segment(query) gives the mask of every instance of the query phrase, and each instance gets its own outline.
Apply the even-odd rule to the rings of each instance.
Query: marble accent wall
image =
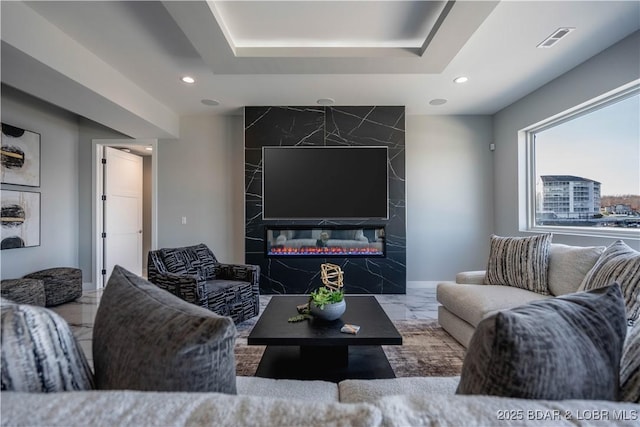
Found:
[[[265,294],[304,294],[320,286],[320,263],[329,262],[340,265],[345,273],[345,289],[347,293],[384,294],[406,294],[406,203],[405,180],[405,108],[401,106],[354,106],[350,107],[245,107],[245,262],[261,266],[261,292]],[[263,221],[262,216],[262,146],[388,146],[389,164],[389,220],[323,220],[309,221],[293,220]],[[385,258],[269,258],[265,256],[265,225],[320,225],[324,224],[350,225],[369,224],[385,226],[387,254]]]

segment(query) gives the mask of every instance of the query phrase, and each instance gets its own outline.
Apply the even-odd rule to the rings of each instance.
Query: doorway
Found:
[[[93,188],[93,238],[92,275],[97,290],[105,286],[114,265],[118,264],[139,275],[146,276],[146,263],[148,251],[156,248],[157,232],[156,191],[157,165],[157,140],[145,139],[105,140],[93,140],[94,159],[93,170],[94,183]]]

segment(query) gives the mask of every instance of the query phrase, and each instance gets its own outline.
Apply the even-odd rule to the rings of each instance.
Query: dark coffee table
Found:
[[[308,302],[308,296],[298,295],[294,296],[273,296],[248,337],[248,345],[267,345],[255,376],[282,379],[326,380],[337,382],[347,379],[395,378],[395,375],[380,345],[402,345],[402,337],[388,317],[374,296],[345,296],[347,309],[341,318],[332,322],[326,322],[315,319],[290,324],[287,319],[297,314],[296,306]],[[362,326],[356,335],[339,332],[341,327],[346,323]]]

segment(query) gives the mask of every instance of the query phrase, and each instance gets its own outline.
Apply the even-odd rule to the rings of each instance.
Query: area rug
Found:
[[[460,375],[465,352],[465,348],[440,327],[436,320],[402,320],[393,322],[403,338],[403,346],[382,346],[397,378],[398,377],[429,376],[456,376]]]
[[[383,346],[386,355],[397,377],[425,376],[455,376],[460,375],[465,349],[437,324],[437,320],[395,320],[394,324],[403,337],[403,346]],[[246,376],[254,376],[265,348],[264,346],[247,346],[247,338],[256,321],[252,319],[237,325],[238,333],[235,350],[237,375]]]

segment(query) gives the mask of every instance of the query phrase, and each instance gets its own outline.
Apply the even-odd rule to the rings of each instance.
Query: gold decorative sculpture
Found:
[[[333,291],[339,291],[343,286],[343,271],[340,266],[334,264],[328,263],[322,263],[321,266],[321,279],[323,284],[328,288]]]
[[[346,305],[343,295],[343,272],[340,266],[329,263],[323,263],[321,266],[321,280],[324,286],[312,291],[308,303],[297,305],[298,315],[288,318],[288,322],[298,322],[315,316],[328,321],[334,320],[338,318],[344,313]],[[357,333],[357,329],[355,332],[348,333]]]

